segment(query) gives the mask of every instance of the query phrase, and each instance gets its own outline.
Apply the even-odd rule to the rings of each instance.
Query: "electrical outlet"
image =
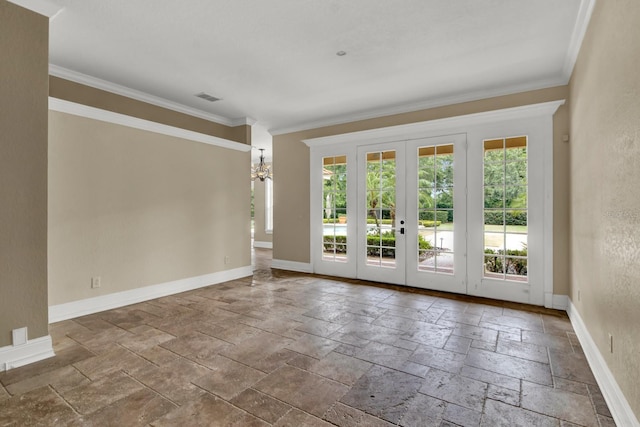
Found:
[[[100,288],[101,286],[101,278],[98,276],[94,277],[92,277],[91,282],[91,288]]]
[[[225,265],[230,263],[230,258],[229,256],[225,256],[224,259],[224,263]]]

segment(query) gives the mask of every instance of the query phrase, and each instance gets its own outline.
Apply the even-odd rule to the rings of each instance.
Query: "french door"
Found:
[[[465,255],[466,251],[465,230],[465,135],[455,135],[381,144],[358,146],[357,236],[358,240],[356,277],[364,279],[460,293],[466,291],[465,274]]]
[[[315,172],[322,175],[322,203],[314,220],[318,224],[322,223],[322,249],[316,252],[314,267],[316,272],[320,273],[450,292],[485,296],[522,302],[530,302],[530,279],[540,275],[531,269],[530,258],[536,264],[539,259],[529,253],[530,242],[536,250],[539,244],[535,237],[529,239],[529,218],[538,215],[529,209],[530,200],[541,203],[541,191],[529,191],[529,149],[527,136],[504,137],[498,138],[489,134],[469,150],[466,133],[373,144],[364,144],[322,157]],[[474,225],[471,233],[468,229],[468,223]]]
[[[357,236],[358,240],[357,257],[357,278],[397,284],[405,284],[406,241],[405,206],[405,168],[404,147],[396,142],[358,147],[358,183]]]
[[[321,139],[311,146],[311,235],[313,271],[318,273],[549,306],[552,298],[553,254],[552,207],[552,113],[559,103],[530,107],[538,116],[469,125],[464,131],[441,136],[394,138],[386,135],[377,143],[369,132],[354,138],[353,143],[326,143],[330,138]]]
[[[413,140],[406,143],[407,166],[406,171],[406,221],[410,231],[407,237],[406,284],[411,286],[458,293],[466,293],[466,259],[467,255],[466,224],[467,209],[466,192],[466,134],[453,135]]]

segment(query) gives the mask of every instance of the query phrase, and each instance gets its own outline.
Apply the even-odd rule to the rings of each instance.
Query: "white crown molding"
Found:
[[[27,343],[16,346],[7,346],[0,348],[0,371],[5,371],[39,361],[51,357],[55,356],[53,349],[51,336],[46,336],[27,341]]]
[[[140,91],[68,69],[53,64],[49,64],[49,74],[60,78],[130,98],[164,108],[224,125],[232,127],[243,125],[251,125],[255,124],[255,119],[247,118],[230,119],[177,103]]]
[[[233,269],[164,283],[105,295],[57,305],[49,306],[49,322],[52,323],[77,317],[154,299],[225,282],[253,275],[253,269],[251,265]]]
[[[286,260],[272,259],[271,268],[292,271],[306,273],[312,273],[313,269],[311,263],[305,263],[290,261]]]
[[[54,19],[64,8],[48,0],[7,0],[10,2],[27,9],[44,16],[48,17],[50,21]]]
[[[308,147],[324,146],[334,144],[342,144],[361,141],[365,141],[369,143],[380,142],[387,140],[399,140],[422,136],[426,132],[444,130],[483,124],[494,122],[549,115],[553,115],[558,108],[565,103],[565,100],[554,101],[491,111],[476,113],[433,120],[367,130],[355,132],[308,139],[302,140]]]
[[[176,137],[234,150],[246,152],[252,150],[250,145],[188,130],[158,123],[130,116],[80,104],[65,100],[49,97],[49,109],[51,110],[121,125],[134,128]]]
[[[249,117],[243,117],[245,118],[240,118],[231,120],[231,125],[229,126],[237,127],[235,126],[245,125],[252,126],[256,124],[257,120],[254,119]]]
[[[535,90],[539,90],[553,87],[566,85],[567,81],[562,78],[557,78],[531,83],[516,85],[506,88],[482,90],[449,97],[439,98],[420,102],[373,110],[366,112],[345,115],[338,117],[333,117],[310,122],[290,127],[282,128],[270,129],[269,133],[274,136],[307,130],[378,118],[388,116],[413,112],[468,102],[476,101],[495,97],[504,96]]]
[[[634,427],[640,427],[640,423],[637,418],[609,368],[605,360],[595,342],[591,336],[582,318],[570,299],[568,302],[568,309],[567,311],[573,327],[582,347],[590,367],[599,386],[615,422],[617,426]]]
[[[575,26],[574,26],[563,68],[563,75],[566,82],[568,83],[570,79],[585,35],[588,27],[593,10],[595,6],[596,0],[582,0],[580,4]]]

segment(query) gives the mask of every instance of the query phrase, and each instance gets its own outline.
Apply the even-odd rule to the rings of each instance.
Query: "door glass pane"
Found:
[[[484,140],[484,254],[485,252],[484,277],[495,279],[517,281],[527,281],[528,207],[527,164],[527,136],[518,137],[488,140]]]
[[[418,244],[415,255],[418,259],[418,270],[444,274],[454,274],[454,207],[453,202],[454,182],[454,148],[452,144],[444,145],[419,147],[417,151],[418,183],[417,205],[418,209]]]
[[[367,230],[366,237],[367,265],[385,268],[396,268],[396,242],[395,231],[396,195],[396,151],[389,151],[371,152],[367,153],[366,200],[366,214]]]
[[[347,197],[346,156],[323,157],[323,193],[322,197],[323,239],[323,261],[342,262],[346,262],[348,249],[347,240]]]

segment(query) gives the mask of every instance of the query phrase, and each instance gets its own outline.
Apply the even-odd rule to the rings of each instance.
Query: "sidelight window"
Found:
[[[484,142],[484,277],[489,278],[516,281],[527,281],[528,255],[527,239],[528,235],[528,192],[527,169],[528,165],[527,136],[514,137],[488,140]]]

